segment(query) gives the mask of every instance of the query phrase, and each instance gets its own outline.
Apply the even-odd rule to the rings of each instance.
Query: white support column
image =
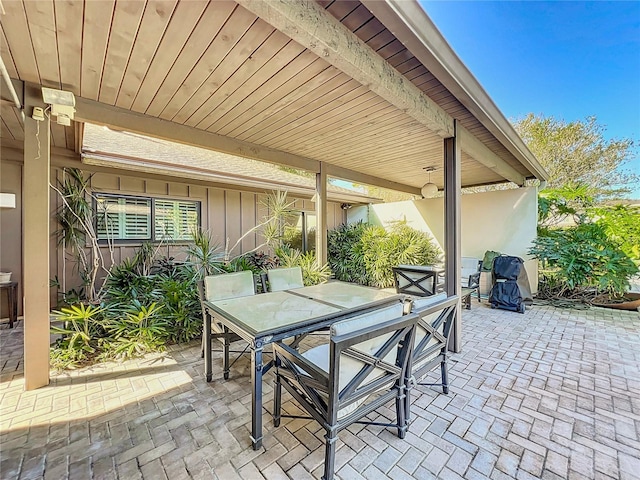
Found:
[[[321,266],[327,263],[327,204],[327,173],[323,162],[320,162],[320,171],[316,175],[316,197],[315,206],[317,226],[316,237],[316,256],[318,264]]]
[[[32,390],[49,384],[50,301],[49,292],[49,247],[50,241],[49,224],[50,135],[49,118],[39,122],[31,118],[34,105],[45,108],[40,88],[35,86],[25,86],[24,156],[22,200],[23,210],[23,226],[24,330],[24,367],[25,389]]]
[[[461,292],[461,187],[461,152],[459,143],[455,136],[444,140],[444,144],[445,206],[445,289],[449,295],[454,294],[460,296]],[[454,324],[450,349],[458,353],[461,349],[461,334],[462,330],[461,317],[461,303],[459,299],[456,310],[456,320]],[[454,132],[458,123],[454,122]]]

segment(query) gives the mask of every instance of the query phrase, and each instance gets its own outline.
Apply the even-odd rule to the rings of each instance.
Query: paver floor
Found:
[[[398,439],[392,431],[379,427],[354,426],[340,434],[337,457],[337,476],[343,479],[485,479],[640,479],[640,313],[601,309],[563,310],[547,306],[534,306],[524,314],[493,310],[474,301],[472,310],[463,312],[463,351],[450,359],[450,395],[425,386],[413,390],[412,426],[405,440]],[[15,329],[0,329],[0,478],[5,479],[173,479],[296,479],[319,478],[323,470],[323,430],[311,420],[286,419],[274,430],[268,411],[264,415],[266,434],[263,450],[252,451],[249,438],[250,419],[249,360],[244,357],[233,367],[229,381],[222,378],[218,352],[214,354],[214,382],[204,381],[198,341],[172,348],[165,354],[53,375],[49,386],[30,392],[23,392],[22,363],[22,330],[20,321]],[[272,375],[265,376],[265,409],[271,410]],[[283,405],[291,414],[299,410],[290,399]],[[380,409],[375,415],[392,416],[392,409]]]

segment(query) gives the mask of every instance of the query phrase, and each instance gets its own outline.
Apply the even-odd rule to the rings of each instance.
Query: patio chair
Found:
[[[228,347],[231,343],[242,339],[239,336],[220,323],[215,321],[204,307],[203,300],[214,301],[251,295],[255,295],[255,287],[253,273],[250,271],[242,271],[240,272],[207,276],[202,281],[198,282],[198,289],[202,307],[203,322],[211,322],[212,339],[217,338]],[[228,354],[223,357],[223,364],[224,378],[228,380],[230,368],[237,359],[231,364]],[[245,353],[248,349],[248,345],[241,351],[233,350],[232,353]],[[202,341],[202,356],[204,356],[205,343],[203,334]],[[208,348],[212,348],[209,344]],[[226,348],[225,351],[230,352]]]
[[[284,268],[279,268],[267,270],[266,274],[262,274],[263,289],[266,291],[267,282],[268,280],[268,291],[272,292],[304,287],[302,271],[301,267],[297,266],[298,267]]]
[[[456,313],[457,296],[448,296],[443,292],[433,296],[413,299],[410,310],[411,314],[418,315],[418,321],[412,355],[411,370],[407,378],[407,391],[410,391],[412,385],[435,386],[441,386],[444,394],[448,394],[449,388],[447,366],[449,339]],[[438,366],[440,367],[441,383],[423,383],[419,381]],[[410,419],[410,406],[411,400],[408,394],[406,398],[405,414],[407,423]]]
[[[403,315],[403,303],[394,303],[332,324],[329,342],[301,353],[282,343],[273,344],[276,361],[276,373],[274,397],[274,426],[279,426],[282,415],[281,410],[282,385],[312,417],[292,417],[297,418],[314,418],[326,431],[324,480],[334,479],[336,441],[338,433],[353,423],[362,423],[396,428],[398,437],[404,438],[408,427],[404,414],[407,383],[405,379],[407,374],[417,315]],[[363,417],[395,399],[396,423],[391,424],[362,421]]]
[[[442,269],[430,266],[422,266],[400,265],[392,268],[395,280],[395,285],[397,293],[420,296],[430,296],[442,291]]]
[[[480,278],[483,260],[473,257],[461,257],[461,283],[463,288],[468,288],[474,290],[477,295],[478,302],[481,302],[480,291]],[[467,309],[471,309],[471,294],[464,296],[465,308]]]

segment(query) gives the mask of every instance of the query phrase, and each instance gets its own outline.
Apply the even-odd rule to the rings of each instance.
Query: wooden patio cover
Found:
[[[4,79],[2,86],[2,147],[24,150],[24,199],[25,225],[44,225],[24,238],[25,266],[25,315],[31,304],[34,316],[48,318],[48,305],[38,305],[37,297],[48,298],[48,284],[39,270],[36,252],[48,256],[48,199],[31,193],[48,190],[48,174],[34,158],[48,157],[49,140],[44,146],[34,143],[39,126],[30,117],[34,106],[44,106],[38,87],[44,86],[71,91],[76,97],[75,122],[68,128],[49,122],[51,151],[81,150],[82,122],[90,122],[316,172],[319,198],[325,200],[327,175],[419,195],[426,178],[423,167],[437,167],[430,179],[445,191],[447,272],[454,292],[459,254],[459,189],[463,187],[510,181],[522,186],[528,178],[545,179],[544,171],[493,102],[447,44],[415,0],[311,1],[240,0],[234,1],[170,0],[114,1],[1,0],[0,43],[2,61],[27,118],[24,122]],[[29,381],[36,366],[29,361],[28,338],[37,334],[25,331],[26,382],[36,389],[45,379]],[[321,200],[317,218],[323,218]]]

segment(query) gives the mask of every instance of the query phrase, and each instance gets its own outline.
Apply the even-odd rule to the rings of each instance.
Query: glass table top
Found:
[[[351,308],[363,305],[368,303],[393,297],[398,295],[394,293],[350,283],[336,281],[327,283],[290,290],[293,294],[306,296],[322,302],[345,308]]]
[[[233,319],[249,333],[254,335],[303,322],[309,319],[339,313],[342,309],[307,298],[291,294],[286,291],[280,291],[244,297],[211,302],[212,306],[217,310],[222,311],[226,318]]]

